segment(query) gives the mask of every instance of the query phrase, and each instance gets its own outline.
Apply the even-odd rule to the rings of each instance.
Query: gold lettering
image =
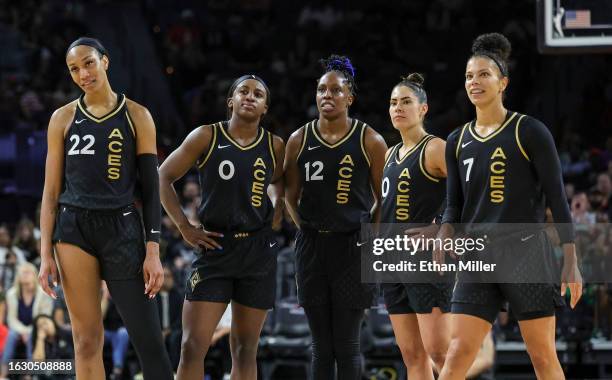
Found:
[[[404,208],[400,208],[396,210],[396,219],[401,221],[408,220],[409,216],[409,214],[408,209]]]
[[[121,166],[121,155],[119,154],[109,154],[108,157],[108,165],[111,166]]]
[[[409,206],[409,196],[407,195],[397,195],[396,204],[396,206],[400,206],[407,207]]]
[[[490,175],[490,187],[493,188],[504,188],[504,176],[496,176],[492,175],[491,177]]]
[[[349,192],[350,190],[350,186],[351,182],[350,180],[346,180],[340,179],[337,183],[337,191]]]
[[[491,163],[490,168],[491,172],[497,174],[501,174],[505,172],[505,162],[501,161],[495,161]],[[499,168],[498,170],[497,166],[501,166],[500,170]]]
[[[253,182],[252,187],[252,192],[256,194],[263,194],[264,184],[260,182]]]
[[[339,170],[339,176],[343,178],[351,178],[352,176],[352,168],[348,167],[341,167]],[[344,175],[344,171],[346,171],[349,173],[345,174]]]
[[[260,207],[262,204],[262,197],[259,195],[254,195],[251,197],[252,205],[255,207]]]
[[[112,180],[115,180],[120,178],[120,169],[116,167],[114,167],[108,169],[108,178]]]
[[[108,147],[109,151],[113,152],[114,153],[120,153],[122,150],[122,142],[120,141],[114,140],[109,142]],[[118,145],[118,148],[114,148],[114,145]]]
[[[337,193],[337,203],[340,204],[344,204],[348,203],[349,198],[349,194],[347,193]]]
[[[119,138],[119,139],[123,140],[123,137],[119,129],[118,128],[114,128],[108,137],[109,139],[115,137]]]
[[[254,178],[259,181],[264,181],[265,179],[265,174],[266,174],[264,170],[260,169],[256,169],[254,172]]]
[[[494,190],[490,192],[491,198],[491,202],[496,203],[500,203],[504,201],[504,194],[503,190]]]
[[[499,161],[493,161],[490,166],[490,172],[491,172],[489,184],[491,189],[499,189],[497,190],[492,190],[490,193],[490,199],[492,203],[500,203],[504,201],[504,191],[505,185],[504,186],[505,175],[504,177],[505,170],[506,162],[498,160]],[[496,159],[506,160],[507,158],[502,148],[501,147],[497,147],[491,157],[491,160]]]
[[[399,181],[397,186],[397,190],[400,192],[404,193],[409,191],[409,182],[407,181]]]
[[[340,164],[348,164],[352,166],[354,166],[354,163],[350,154],[346,154],[342,160],[341,160]]]
[[[409,173],[409,172],[408,168],[404,168],[399,176],[399,178],[405,178],[403,177],[410,179],[411,177]]]
[[[492,156],[491,155],[491,159],[498,158],[507,159],[505,154],[502,148],[501,147],[497,147]]]
[[[255,162],[253,166],[263,166],[261,167],[266,168],[265,162],[264,162],[262,158],[258,157]]]

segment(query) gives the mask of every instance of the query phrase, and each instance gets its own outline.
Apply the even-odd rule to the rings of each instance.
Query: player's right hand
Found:
[[[55,292],[50,286],[49,281],[49,276],[54,287],[58,286],[58,272],[56,263],[52,253],[51,253],[41,255],[41,264],[39,273],[38,277],[39,283],[43,290],[47,294],[54,299],[57,299],[57,296]]]
[[[223,247],[212,238],[214,237],[223,237],[223,234],[211,231],[207,231],[201,225],[199,228],[190,224],[180,229],[180,231],[184,240],[194,248],[204,248],[212,250],[219,249],[220,251]]]

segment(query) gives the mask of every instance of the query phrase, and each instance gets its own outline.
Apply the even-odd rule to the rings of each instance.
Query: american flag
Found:
[[[589,28],[591,25],[591,10],[568,10],[565,14],[565,28],[569,29],[578,28]]]

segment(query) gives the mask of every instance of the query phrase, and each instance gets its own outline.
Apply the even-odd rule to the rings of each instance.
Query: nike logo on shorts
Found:
[[[269,243],[270,248],[274,247],[277,243],[278,242],[272,242],[274,243]]]
[[[123,216],[126,216],[132,213],[131,211],[129,212],[127,212],[123,213]]]
[[[160,231],[157,231],[153,229],[152,230],[151,228],[150,233],[157,234],[155,233],[160,233]]]
[[[530,239],[536,235],[532,234],[531,235],[524,237],[521,238],[521,241],[524,242]]]

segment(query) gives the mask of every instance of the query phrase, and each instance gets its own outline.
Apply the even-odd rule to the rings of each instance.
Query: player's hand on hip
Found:
[[[39,283],[43,290],[47,294],[54,299],[57,299],[57,296],[55,292],[50,286],[49,282],[51,282],[55,288],[58,283],[58,271],[56,263],[54,258],[53,253],[46,253],[41,255],[41,264],[39,273],[38,277]]]
[[[562,274],[561,295],[564,296],[569,288],[570,294],[570,305],[572,309],[576,306],[580,299],[582,295],[583,280],[578,266],[577,262],[565,262],[563,266]]]
[[[151,300],[158,293],[163,283],[164,278],[164,274],[159,255],[159,243],[147,242],[146,256],[143,265],[143,273],[145,285],[145,293]]]
[[[222,249],[222,247],[219,243],[214,240],[214,237],[223,237],[223,234],[211,231],[207,231],[201,225],[200,228],[194,226],[190,224],[180,230],[184,240],[193,247],[201,247],[212,250],[218,249]]]

